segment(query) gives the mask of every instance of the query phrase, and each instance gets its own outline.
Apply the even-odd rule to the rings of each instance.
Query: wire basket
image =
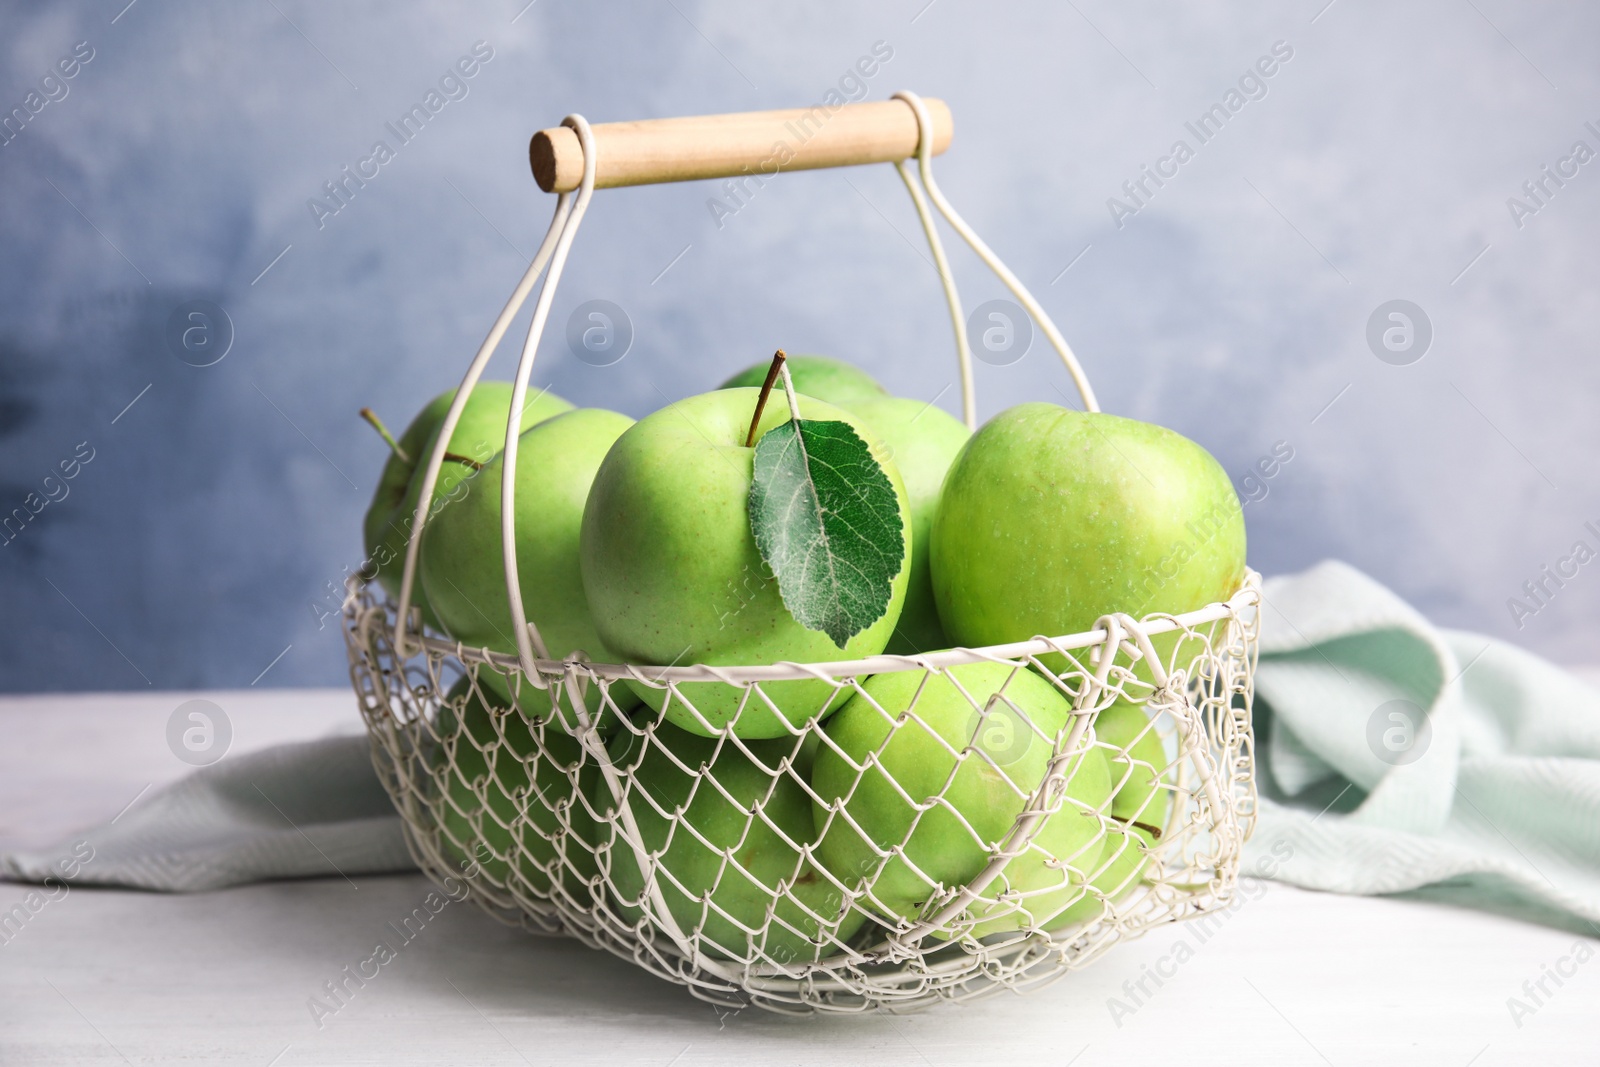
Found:
[[[679,120],[592,129],[580,116],[535,137],[535,175],[560,194],[549,234],[458,389],[427,465],[398,601],[354,580],[345,607],[347,648],[379,775],[401,815],[410,851],[427,876],[507,922],[611,951],[713,1003],[794,1013],[908,1010],[1046,983],[1155,926],[1207,914],[1229,904],[1256,809],[1250,712],[1260,585],[1253,571],[1230,599],[1180,616],[1107,614],[1093,631],[985,648],[823,663],[734,666],[602,664],[549,658],[534,624],[518,630],[515,656],[423,634],[411,602],[419,542],[446,445],[472,385],[546,266],[509,410],[521,411],[534,353],[575,231],[595,187],[736,173],[786,113],[766,113],[668,132],[692,146],[663,163],[660,141],[629,150],[640,127],[714,121]],[[1035,301],[948,205],[933,182],[929,157],[950,140],[944,106],[903,93],[892,102],[844,107],[788,168],[894,161],[920,214],[952,310],[968,426],[975,424],[971,368],[956,291],[928,206],[929,199],[1037,319],[1093,411],[1097,403],[1070,350]],[[796,681],[816,692],[816,712],[775,739],[741,739],[724,711],[792,706]],[[506,554],[507,594],[513,618],[525,618],[513,553]],[[514,479],[503,480],[502,539],[514,545]],[[517,419],[507,427],[505,469],[515,469]],[[903,160],[918,156],[920,189]]]

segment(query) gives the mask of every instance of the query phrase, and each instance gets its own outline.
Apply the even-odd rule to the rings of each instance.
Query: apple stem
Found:
[[[364,407],[360,411],[360,416],[375,428],[384,441],[388,444],[395,455],[405,463],[409,464],[413,461],[401,447],[388,429],[378,416],[369,408]]]
[[[757,428],[771,392],[781,371],[784,375],[787,389],[787,372],[785,366],[786,354],[781,348],[776,351],[757,400],[745,444],[747,448],[755,446]]]
[[[1162,830],[1158,827],[1141,821],[1133,820],[1126,820],[1118,819],[1119,822],[1123,822],[1127,825],[1143,830],[1150,834],[1153,838],[1159,840],[1162,836]]]
[[[446,451],[442,459],[460,463],[470,467],[474,470],[481,470],[483,465],[479,462],[469,457]]]

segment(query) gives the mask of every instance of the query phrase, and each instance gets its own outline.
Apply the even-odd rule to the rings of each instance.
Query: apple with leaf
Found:
[[[909,500],[900,474],[876,435],[857,416],[794,390],[780,350],[761,389],[734,387],[684,399],[643,418],[619,437],[597,471],[584,513],[581,543],[583,585],[601,641],[627,662],[668,667],[680,664],[741,665],[857,659],[882,652],[893,632],[906,592],[911,531]],[[850,693],[825,679],[765,682],[755,689],[713,681],[668,684],[649,677],[629,683],[644,701],[680,729],[709,736],[729,724],[740,737],[769,738],[791,733],[842,703]],[[766,400],[780,377],[788,404],[769,407]]]

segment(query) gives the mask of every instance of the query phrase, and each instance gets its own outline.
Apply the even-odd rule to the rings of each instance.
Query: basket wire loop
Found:
[[[976,254],[1002,281],[1039,325],[1064,363],[1088,411],[1100,411],[1094,391],[1072,350],[1049,316],[1022,283],[953,208],[943,195],[933,177],[931,160],[932,122],[925,105],[915,92],[901,91],[893,96],[909,104],[917,115],[920,134],[918,153],[919,173],[929,196],[944,218],[963,238]],[[964,324],[957,323],[957,332],[962,334],[961,349],[965,351]],[[939,259],[941,276],[948,276],[948,265]],[[970,375],[970,361],[965,361],[962,368]],[[952,282],[946,292],[954,292]],[[976,427],[969,416],[969,426]],[[969,383],[964,379],[964,390]]]
[[[533,260],[480,346],[442,422],[434,450],[428,458],[407,549],[395,626],[394,642],[397,654],[405,657],[411,650],[407,642],[407,627],[411,620],[410,611],[422,535],[431,506],[433,491],[450,441],[473,388],[552,254],[572,206],[571,194],[561,193],[558,197],[553,219]],[[514,426],[521,420],[512,419]]]
[[[534,623],[524,611],[516,558],[515,515],[516,458],[521,426],[518,414],[522,409],[537,350],[570,249],[594,191],[595,155],[592,131],[583,115],[568,115],[562,123],[576,132],[583,152],[584,168],[576,203],[564,221],[530,324],[514,381],[501,470],[502,545],[507,593],[512,620],[527,620],[526,627],[517,629],[519,656],[523,673],[536,674],[535,656],[548,661],[549,655]],[[575,671],[565,673],[567,698],[580,726],[580,731],[615,804],[619,834],[632,850],[646,883],[645,902],[652,918],[695,966],[718,974],[723,970],[717,961],[704,958],[696,942],[686,936],[666,904],[651,857],[630,806],[625,801],[625,788],[591,719]]]
[[[345,607],[352,678],[373,740],[375,767],[401,814],[411,855],[436,881],[465,873],[470,895],[491,914],[535,932],[567,935],[622,956],[714,1003],[796,1013],[904,1009],[1041,986],[1159,923],[1190,919],[1226,905],[1237,882],[1239,851],[1256,817],[1250,709],[1260,583],[1253,571],[1230,599],[1181,616],[1106,614],[1092,631],[996,646],[831,663],[730,666],[591,663],[581,650],[556,661],[524,609],[515,553],[515,462],[532,366],[569,253],[594,191],[596,149],[588,122],[568,115],[584,157],[580,187],[560,195],[542,245],[477,351],[450,405],[425,466],[397,602],[376,600],[372,586],[352,580]],[[447,447],[482,371],[543,275],[516,373],[501,465],[501,535],[508,607],[518,626],[515,656],[426,635],[412,606],[420,544]],[[917,169],[895,162],[933,253],[955,337],[965,423],[977,428],[973,365],[959,294],[930,204],[1002,281],[1050,339],[1090,412],[1099,404],[1072,351],[1037,301],[951,207],[932,178],[932,119],[919,96],[899,93],[918,121]],[[679,686],[714,680],[744,688],[743,705],[771,704],[766,682],[814,678],[889,725],[884,742],[860,764],[814,719],[771,741],[747,742],[727,724],[713,730]],[[697,766],[671,750],[660,716],[629,716],[616,701],[630,681],[660,689],[712,734],[711,755]],[[901,728],[923,732],[952,765],[937,796],[909,790],[878,762]],[[943,880],[910,845],[920,823],[935,814],[983,850],[975,876]],[[1014,796],[1018,815],[983,833],[944,796],[970,761]],[[1067,794],[1093,748],[1102,750],[1119,791],[1143,767],[1145,796],[1130,819]],[[898,844],[876,842],[858,820],[851,801],[875,766],[911,819]],[[1049,748],[1020,780],[977,739],[992,715],[1011,715]],[[542,719],[489,708],[482,671],[548,692],[552,711]],[[878,866],[870,877],[831,870],[817,855],[830,828],[861,836]],[[935,680],[970,705],[975,726],[964,748],[937,733],[938,708],[923,714]],[[1041,677],[1069,703],[1070,716],[1045,730],[1005,693]],[[1050,849],[1039,836],[1069,801],[1100,827],[1088,844]],[[688,799],[667,802],[650,794],[638,773],[645,756],[669,760],[688,781]],[[908,707],[886,706],[862,685],[871,675],[923,671]],[[877,882],[891,864],[927,885],[910,910],[898,911],[879,898]],[[696,798],[746,819],[736,844],[715,840],[690,817]],[[809,767],[825,752],[848,765],[855,781],[841,794],[819,795]],[[1133,740],[1109,740],[1096,730],[1100,715],[1122,703],[1142,708]],[[795,869],[774,879],[743,846],[754,833],[781,844]],[[761,785],[754,797],[738,794],[710,768],[721,758],[749,761]],[[998,692],[971,692],[952,671],[970,663],[1009,667]],[[678,841],[712,864],[711,890],[669,862]],[[1061,880],[1045,885],[1006,872],[1022,856],[1039,863]],[[1164,663],[1151,638],[1163,634],[1200,644]],[[782,823],[783,802],[815,811],[816,826]],[[483,739],[469,722],[471,701],[478,700],[494,735]],[[628,748],[607,745],[601,718],[633,735]],[[758,887],[764,911],[742,911],[741,885]],[[1097,883],[1125,856],[1134,860],[1116,885]],[[638,869],[626,894],[615,877],[622,858]],[[468,696],[446,695],[456,674],[469,683]],[[1123,841],[1113,856],[1102,858],[1102,842]],[[653,846],[641,818],[666,837]],[[610,830],[585,837],[584,821]]]
[[[963,420],[969,431],[977,431],[975,387],[971,354],[960,297],[946,254],[924,194],[904,162],[898,160],[894,165],[911,197],[934,258],[949,311],[956,345],[961,384]],[[919,156],[927,150],[931,135],[926,110],[918,99],[912,105],[917,114],[919,125]],[[902,94],[896,95],[911,104],[914,94]]]
[[[528,329],[514,381],[501,466],[501,516],[504,577],[523,672],[536,673],[535,659],[550,659],[536,626],[525,612],[519,583],[515,533],[515,501],[516,463],[523,407],[535,357],[570,249],[593,194],[595,167],[591,130],[582,116],[570,115],[562,123],[576,131],[584,150],[584,173],[575,204],[563,223]]]

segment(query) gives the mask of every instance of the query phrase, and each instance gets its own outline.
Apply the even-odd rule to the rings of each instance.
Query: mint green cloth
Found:
[[[1490,637],[1435,628],[1392,592],[1347,564],[1328,561],[1299,574],[1265,581],[1256,717],[1262,800],[1258,825],[1245,853],[1246,871],[1309,888],[1354,894],[1389,894],[1450,882],[1450,899],[1458,904],[1545,913],[1585,928],[1600,921],[1600,692],[1533,654]]]

